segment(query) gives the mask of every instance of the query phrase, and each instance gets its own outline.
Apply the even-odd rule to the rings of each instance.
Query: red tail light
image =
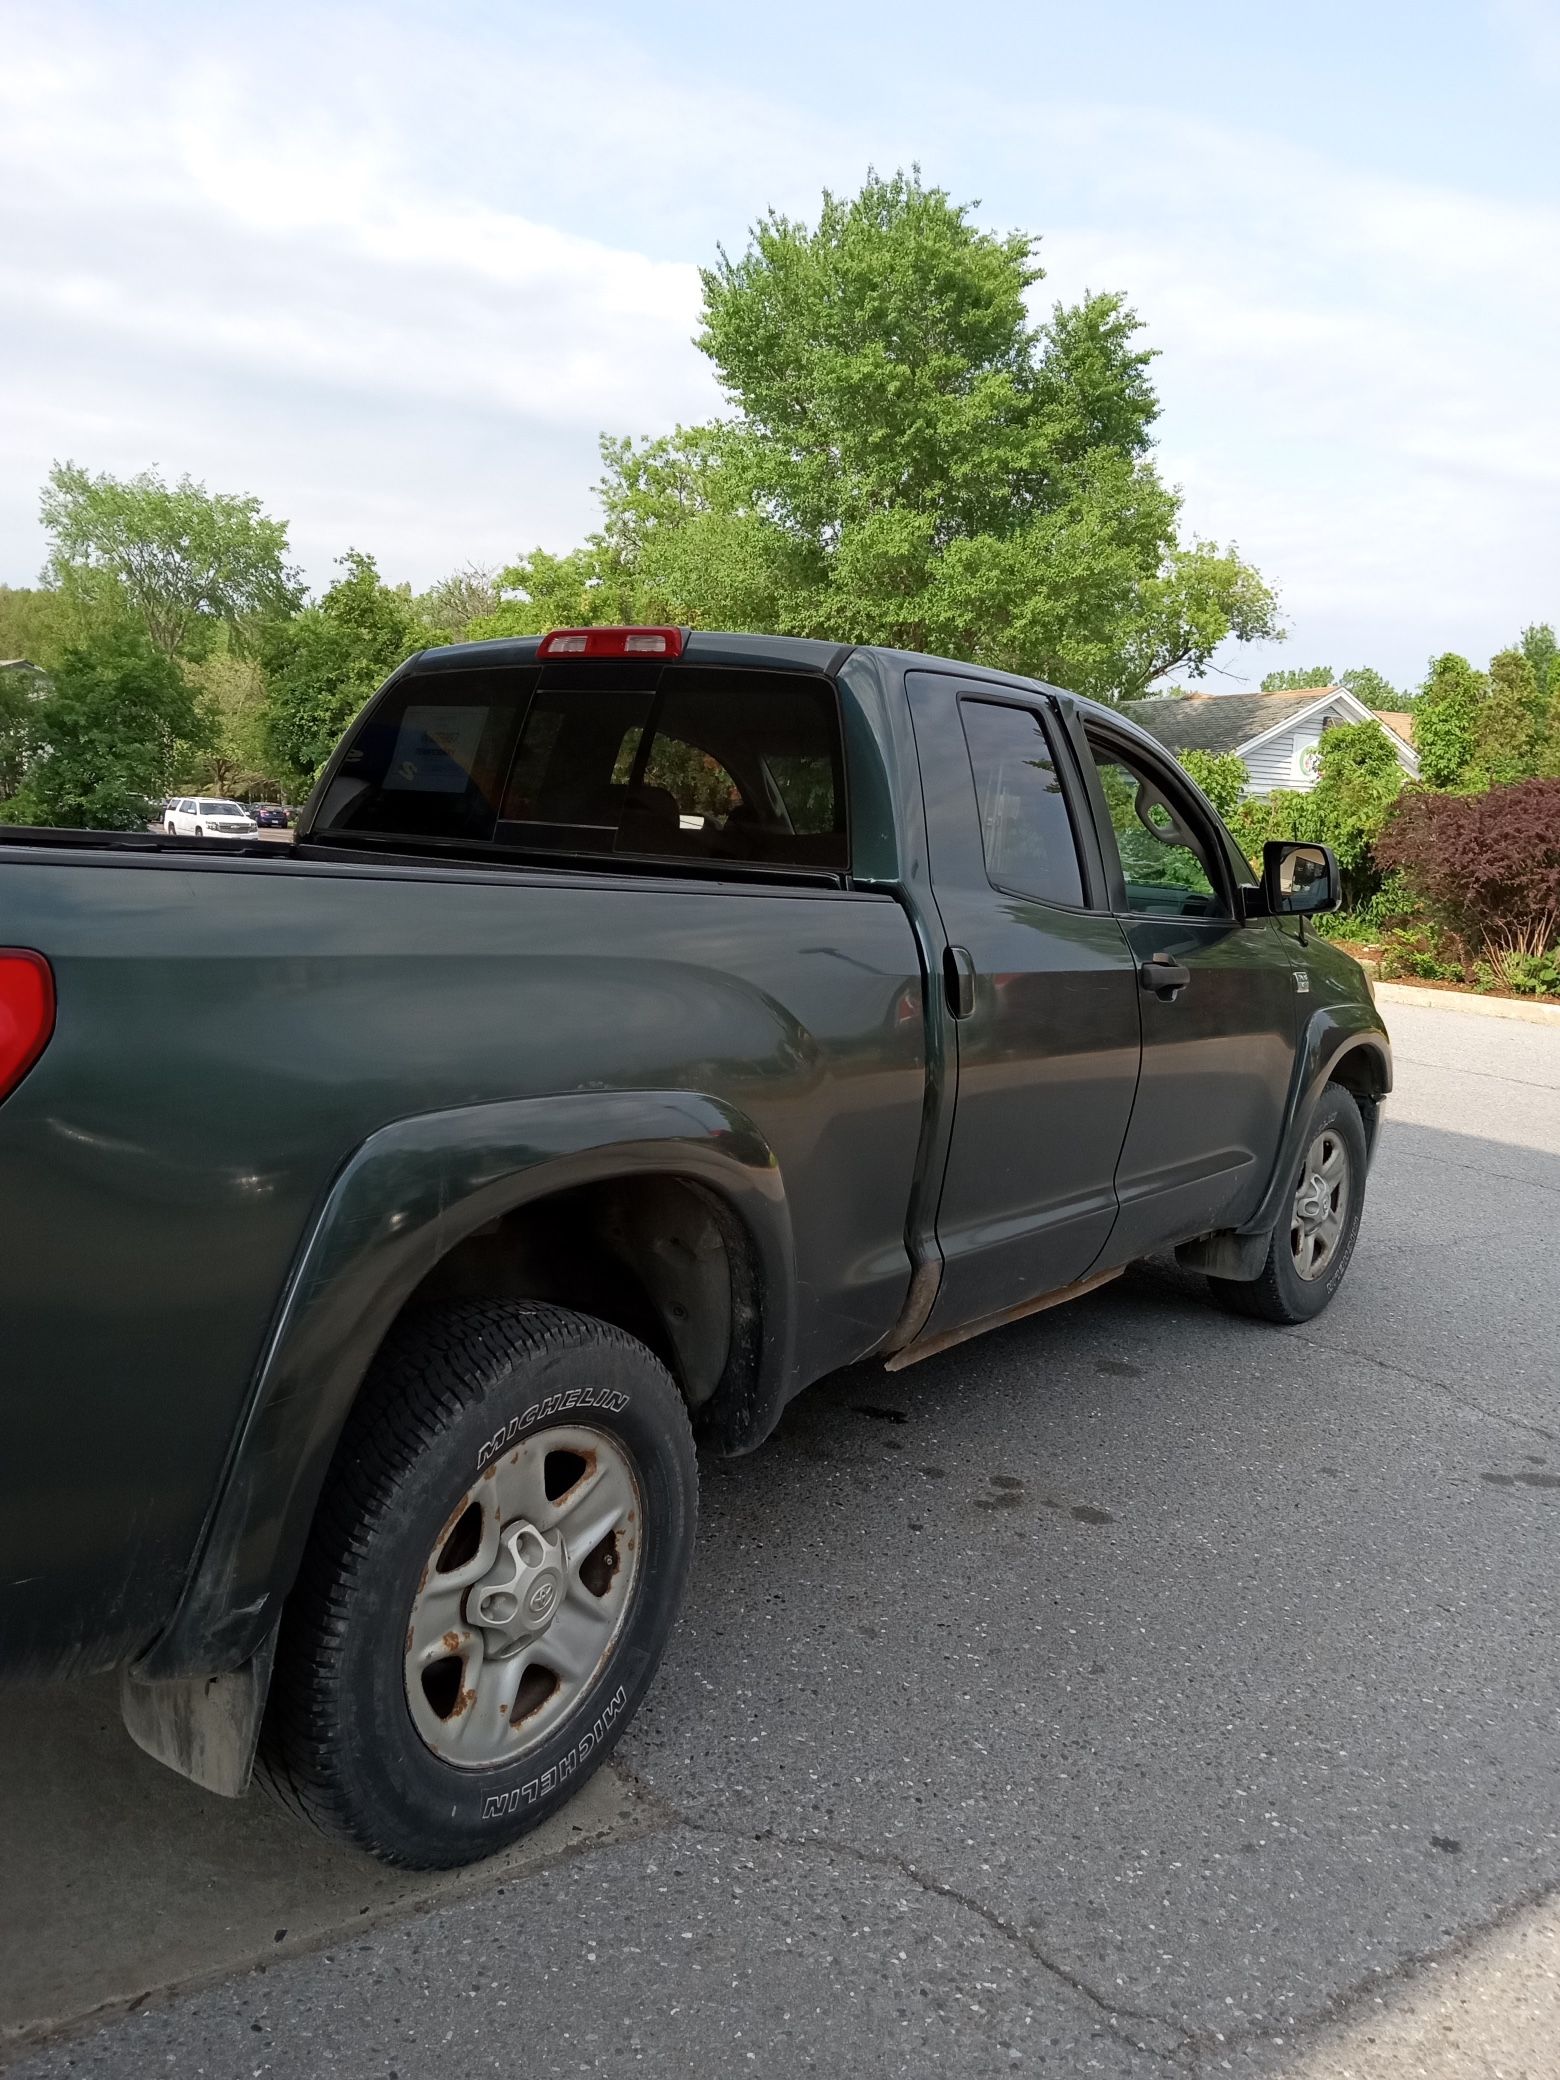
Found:
[[[9,1094],[38,1060],[52,1035],[55,1019],[55,994],[51,969],[42,955],[26,949],[0,949],[0,1099]]]
[[[676,659],[681,653],[683,643],[682,630],[674,627],[596,627],[588,629],[554,630],[543,637],[537,654],[540,659],[631,657]]]

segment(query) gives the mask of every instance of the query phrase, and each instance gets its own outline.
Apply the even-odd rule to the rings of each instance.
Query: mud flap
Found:
[[[1266,1261],[1272,1237],[1272,1229],[1256,1234],[1246,1234],[1228,1230],[1212,1233],[1179,1245],[1175,1251],[1176,1262],[1183,1268],[1203,1272],[1211,1276],[1245,1282],[1259,1277]]]
[[[165,1765],[211,1791],[227,1797],[240,1797],[249,1785],[274,1659],[277,1632],[273,1627],[254,1654],[236,1670],[210,1677],[144,1682],[127,1669],[121,1678],[121,1710],[126,1728],[139,1747]]]

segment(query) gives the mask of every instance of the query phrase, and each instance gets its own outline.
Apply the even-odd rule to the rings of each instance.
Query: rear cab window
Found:
[[[314,818],[311,837],[391,839],[537,855],[633,859],[843,873],[849,865],[845,787],[837,697],[828,681],[804,673],[614,659],[413,671],[387,688],[359,726]]]

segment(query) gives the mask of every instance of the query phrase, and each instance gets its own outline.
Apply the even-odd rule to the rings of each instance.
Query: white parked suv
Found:
[[[165,829],[168,835],[207,835],[240,836],[253,834],[257,828],[256,822],[236,802],[219,799],[186,797],[170,800],[165,811]]]

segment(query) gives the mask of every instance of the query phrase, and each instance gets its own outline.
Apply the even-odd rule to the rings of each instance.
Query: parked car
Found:
[[[185,797],[176,799],[167,806],[164,828],[169,835],[218,836],[241,836],[254,834],[256,821],[236,802],[221,799]]]
[[[1030,680],[934,658],[797,640],[639,629],[574,631],[424,652],[396,671],[333,755],[290,843],[234,856],[143,835],[0,833],[8,950],[0,952],[0,1425],[0,1663],[9,1678],[121,1670],[125,1721],[147,1750],[213,1789],[237,1794],[258,1765],[301,1815],[401,1865],[446,1866],[490,1853],[559,1807],[609,1751],[645,1695],[677,1613],[693,1549],[696,1437],[710,1454],[750,1452],[810,1380],[868,1359],[893,1370],[1098,1287],[1147,1254],[1173,1247],[1228,1307],[1282,1325],[1318,1315],[1349,1267],[1392,1062],[1360,967],[1304,924],[1339,900],[1337,864],[1321,845],[1270,844],[1257,877],[1187,775],[1123,715]],[[173,814],[209,830],[244,818],[184,800]]]
[[[258,828],[286,829],[292,820],[293,812],[283,805],[266,803],[250,805],[249,812]]]

